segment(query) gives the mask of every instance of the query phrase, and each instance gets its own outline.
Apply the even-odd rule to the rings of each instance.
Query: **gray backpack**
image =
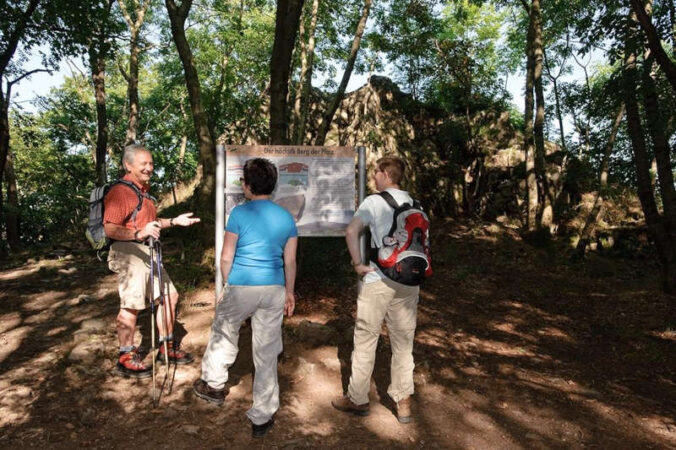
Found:
[[[132,182],[120,179],[114,182],[93,189],[90,196],[89,207],[89,217],[88,226],[85,235],[87,239],[95,250],[104,250],[109,246],[111,241],[105,233],[103,224],[104,208],[104,200],[105,196],[114,185],[121,184],[126,185],[134,191],[138,198],[138,204],[134,211],[127,217],[125,218],[125,222],[130,219],[135,220],[137,214],[140,210],[142,206],[144,197],[154,200],[152,196],[142,193],[140,189]]]

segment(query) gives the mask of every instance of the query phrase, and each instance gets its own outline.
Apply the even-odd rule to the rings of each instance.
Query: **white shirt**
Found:
[[[370,195],[364,200],[355,213],[354,217],[359,218],[364,224],[370,228],[372,239],[371,247],[382,247],[382,238],[387,235],[391,228],[394,214],[394,209],[379,195]],[[399,206],[405,203],[413,204],[413,200],[407,191],[391,188],[387,188],[386,192],[390,193]],[[365,283],[371,283],[380,280],[386,276],[378,269],[376,264],[370,261],[369,264],[376,271],[367,273],[362,280]],[[369,249],[367,245],[367,258],[369,254]]]

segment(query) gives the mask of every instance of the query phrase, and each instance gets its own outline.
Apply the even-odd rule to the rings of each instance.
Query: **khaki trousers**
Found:
[[[413,375],[414,363],[412,354],[419,294],[419,287],[406,286],[386,279],[362,285],[357,303],[357,316],[354,333],[354,349],[352,355],[352,367],[347,396],[356,404],[361,405],[369,402],[368,394],[375,361],[375,352],[384,319],[388,329],[392,352],[391,367],[391,381],[387,392],[396,403],[414,393]]]
[[[142,310],[149,306],[149,298],[157,299],[160,295],[159,278],[155,272],[153,289],[150,285],[150,248],[143,244],[130,241],[116,241],[112,243],[108,257],[109,268],[118,275],[118,289],[122,308],[137,310]],[[177,293],[176,289],[162,264],[162,280],[165,296],[170,296]]]
[[[228,369],[234,363],[238,353],[239,328],[242,322],[251,316],[252,334],[252,348],[255,371],[253,386],[253,405],[246,413],[251,422],[258,425],[266,423],[279,408],[279,390],[277,368],[277,359],[283,348],[281,328],[285,301],[285,287],[280,285],[268,286],[227,286],[224,298],[217,306],[208,345],[202,360],[202,370],[201,379],[214,389],[223,389],[228,379]]]

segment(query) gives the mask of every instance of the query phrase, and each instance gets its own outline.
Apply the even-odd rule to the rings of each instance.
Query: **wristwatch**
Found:
[[[354,267],[358,265],[364,264],[360,261],[357,262],[351,261],[351,265]]]

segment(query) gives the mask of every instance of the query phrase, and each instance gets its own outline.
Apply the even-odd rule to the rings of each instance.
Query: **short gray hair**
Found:
[[[142,151],[149,152],[144,145],[138,144],[131,144],[126,146],[125,146],[122,159],[124,163],[125,162],[132,164],[134,160],[136,154]]]

